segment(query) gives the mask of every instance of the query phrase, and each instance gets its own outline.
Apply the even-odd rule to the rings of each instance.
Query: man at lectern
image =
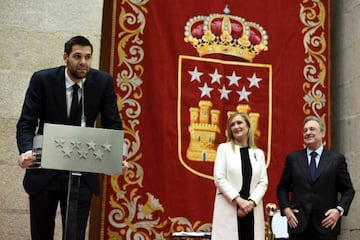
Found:
[[[118,111],[112,76],[104,72],[91,68],[93,47],[89,40],[82,36],[75,36],[66,42],[63,57],[65,65],[35,72],[31,78],[25,97],[20,118],[17,124],[17,142],[20,155],[18,159],[19,166],[26,169],[23,184],[26,191],[29,195],[31,231],[32,239],[45,240],[53,240],[56,210],[60,202],[63,227],[64,230],[67,201],[67,196],[69,172],[61,170],[53,170],[30,167],[35,159],[33,151],[33,139],[35,135],[43,133],[44,123],[71,125],[93,127],[98,115],[101,114],[101,127],[120,130],[122,126]],[[95,173],[82,173],[80,179],[79,195],[76,218],[77,218],[76,239],[84,239],[92,194],[98,195],[99,191],[99,176]]]

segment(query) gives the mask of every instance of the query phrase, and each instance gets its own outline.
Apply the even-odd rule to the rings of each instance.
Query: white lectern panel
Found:
[[[43,144],[42,151],[41,168],[87,172],[103,173],[110,174],[122,174],[123,139],[123,131],[119,130],[96,128],[91,128],[75,126],[51,124],[45,123],[44,127]]]

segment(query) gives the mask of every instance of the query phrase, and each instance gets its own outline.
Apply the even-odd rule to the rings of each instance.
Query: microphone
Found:
[[[86,127],[86,117],[84,111],[84,104],[85,100],[84,95],[84,82],[82,78],[81,80],[81,90],[82,102],[81,100],[82,108],[81,123],[80,127],[81,126],[82,127]]]

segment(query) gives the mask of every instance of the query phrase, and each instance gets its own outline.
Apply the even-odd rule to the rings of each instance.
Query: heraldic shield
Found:
[[[215,159],[218,144],[226,141],[226,123],[229,115],[235,111],[248,113],[250,117],[255,130],[255,136],[257,145],[265,151],[267,159],[267,166],[270,162],[271,152],[272,106],[272,68],[270,64],[249,63],[180,55],[178,63],[178,100],[177,104],[178,138],[178,157],[180,162],[186,169],[194,174],[205,178],[212,179],[213,163]]]

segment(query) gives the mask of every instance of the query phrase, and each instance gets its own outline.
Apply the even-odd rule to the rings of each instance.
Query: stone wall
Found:
[[[333,4],[332,31],[331,35],[332,39],[332,84],[331,89],[332,99],[332,149],[344,153],[347,159],[350,174],[352,178],[356,193],[349,215],[342,220],[342,230],[339,240],[360,239],[360,212],[359,208],[360,204],[359,195],[360,173],[360,162],[358,158],[360,153],[360,94],[358,93],[360,89],[360,28],[357,26],[360,21],[360,0],[341,1],[333,0]]]
[[[103,5],[103,1],[93,0],[83,0],[75,1],[69,0],[55,1],[37,0],[33,1],[23,0],[2,0],[0,11],[0,131],[0,209],[0,239],[30,239],[28,204],[27,196],[24,191],[22,185],[24,170],[19,168],[16,161],[18,155],[15,136],[17,122],[28,83],[33,72],[45,68],[63,65],[64,43],[74,35],[84,35],[91,41],[94,46],[93,67],[97,68],[99,64],[101,28]],[[56,239],[61,239],[61,224],[57,218]]]

